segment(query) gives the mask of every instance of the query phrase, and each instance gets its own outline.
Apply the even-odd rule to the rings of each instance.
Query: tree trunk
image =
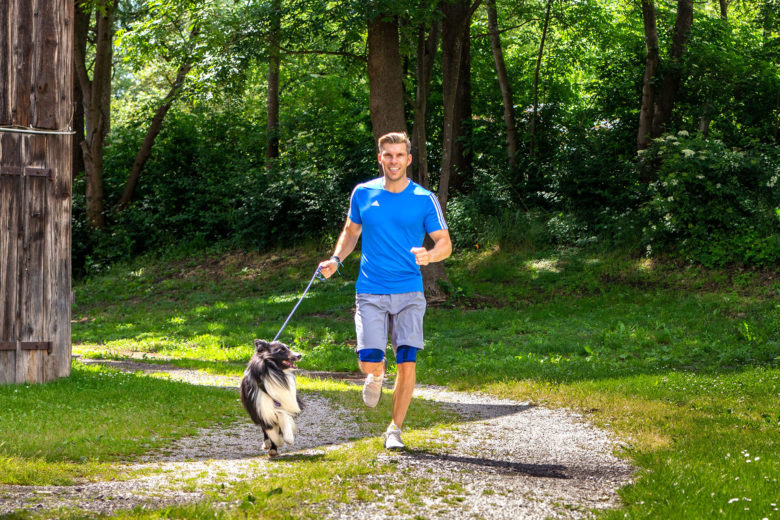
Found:
[[[470,169],[470,162],[463,149],[462,140],[465,136],[465,122],[471,119],[470,89],[470,23],[473,12],[469,6],[469,0],[459,0],[455,2],[442,2],[441,9],[444,16],[442,32],[442,86],[444,105],[444,122],[442,168],[438,194],[441,202],[443,196],[445,203],[451,186],[457,190],[462,183],[463,177]]]
[[[426,300],[430,303],[437,303],[447,300],[447,295],[439,284],[440,281],[448,281],[448,279],[443,261],[432,263],[420,267],[423,279],[423,289],[426,296]],[[428,234],[426,235],[424,240],[423,247],[430,250],[435,244]]]
[[[93,78],[89,80],[84,53],[78,44],[74,45],[74,65],[82,95],[86,128],[84,138],[80,143],[86,174],[86,202],[87,222],[92,228],[102,229],[105,225],[103,206],[103,144],[110,125],[110,98],[112,63],[113,21],[115,3],[110,0],[98,0],[95,9],[96,21]]]
[[[174,83],[154,116],[141,146],[136,156],[129,175],[122,195],[117,205],[117,209],[121,210],[127,208],[132,200],[135,189],[139,180],[141,171],[145,163],[151,154],[152,147],[156,138],[160,131],[164,119],[172,104],[180,91],[188,73],[192,67],[192,62],[188,61],[181,65]]]
[[[374,19],[369,21],[368,32],[368,63],[367,67],[369,82],[369,101],[370,115],[375,143],[383,135],[390,132],[406,132],[401,61],[399,47],[398,23],[397,18],[387,21],[383,21],[383,15],[379,14]]]
[[[427,150],[427,129],[426,125],[427,109],[433,66],[438,45],[440,30],[440,22],[434,21],[427,36],[424,25],[420,27],[418,33],[416,61],[416,74],[417,81],[414,105],[414,123],[411,140],[412,144],[412,156],[416,166],[413,171],[415,182],[428,189],[430,185],[430,178],[428,169]]]
[[[534,79],[533,93],[534,99],[532,117],[529,130],[531,142],[531,154],[535,156],[536,150],[536,127],[538,107],[538,87],[540,70],[544,47],[548,30],[552,3],[553,0],[548,0],[546,10],[542,33],[537,60]]]
[[[657,72],[659,61],[659,49],[654,0],[642,0],[642,9],[646,46],[646,60],[644,73],[639,125],[637,136],[637,150],[645,150],[649,145],[653,119],[655,94],[653,82]]]
[[[728,9],[730,2],[729,0],[719,0],[720,12],[721,17],[724,21],[728,19]]]
[[[780,124],[774,124],[773,135],[776,143],[780,146]],[[776,113],[780,115],[780,85],[778,85],[776,101]]]
[[[73,93],[74,107],[73,124],[74,138],[72,141],[72,172],[74,178],[85,169],[81,148],[81,143],[84,139],[85,133],[85,113],[84,108],[83,95],[76,71],[77,66],[76,61],[76,55],[85,56],[89,31],[90,13],[80,8],[78,0],[74,0],[75,7],[74,14],[74,46],[78,48],[78,51],[74,48],[74,57],[73,62],[74,72]]]
[[[518,146],[513,97],[511,86],[507,72],[499,35],[495,0],[488,0],[486,4],[488,15],[488,28],[495,65],[502,98],[507,146],[507,153],[510,170],[513,179],[517,177],[518,169],[517,156]]]
[[[463,79],[464,63],[463,54],[468,45],[471,17],[482,0],[476,0],[470,9],[463,1],[441,4],[444,15],[442,34],[442,81],[443,103],[443,146],[441,172],[438,190],[438,196],[442,210],[445,214],[449,192],[450,182],[456,174],[455,170],[459,163],[463,164],[461,145],[458,141],[462,134],[463,98],[459,96],[459,89],[466,90],[470,84]]]
[[[651,137],[656,138],[662,134],[671,117],[675,98],[680,85],[681,77],[681,58],[688,40],[693,18],[693,0],[678,0],[678,5],[670,55],[669,64],[665,71],[662,85],[656,103],[652,126]]]
[[[279,100],[280,42],[281,8],[281,0],[274,0],[272,6],[272,15],[269,49],[268,91],[267,124],[266,163],[266,168],[270,167],[271,163],[279,156]]]
[[[700,118],[698,127],[699,133],[703,136],[701,137],[707,138],[708,136],[709,127],[711,122],[711,107],[709,103],[705,103],[703,108],[703,112]]]
[[[472,165],[473,159],[473,150],[466,144],[471,142],[472,135],[471,72],[471,58],[470,15],[463,34],[463,44],[460,61],[459,86],[456,92],[454,123],[453,163],[450,182],[451,192],[463,192],[463,187],[467,180],[473,177]]]

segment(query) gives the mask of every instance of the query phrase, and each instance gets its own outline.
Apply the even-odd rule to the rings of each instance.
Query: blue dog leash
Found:
[[[305,290],[278,332],[272,341],[276,341],[284,329],[295,312],[305,296],[315,279],[318,278],[323,281],[327,279],[321,275],[321,268],[318,266],[315,272]]]

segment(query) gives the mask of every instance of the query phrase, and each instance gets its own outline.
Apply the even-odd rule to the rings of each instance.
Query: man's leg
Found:
[[[392,420],[385,433],[385,449],[404,449],[405,445],[401,439],[401,429],[413,396],[416,379],[416,358],[417,348],[404,345],[397,348],[396,355],[397,376],[393,393],[393,403]]]
[[[384,362],[366,362],[358,360],[360,370],[364,374],[372,374],[377,377],[381,376],[384,372]]]
[[[384,360],[385,352],[379,349],[362,349],[358,351],[358,361],[361,371],[367,376],[363,386],[362,395],[364,403],[368,406],[372,408],[376,406],[381,398],[382,390],[382,386],[384,379],[385,365]]]
[[[397,365],[397,375],[393,392],[393,404],[392,419],[391,426],[393,423],[400,429],[401,429],[411,401],[416,381],[416,362],[404,362]]]
[[[361,370],[367,376],[363,386],[363,402],[370,407],[376,407],[381,397],[385,363],[384,363],[389,317],[383,301],[387,299],[386,295],[360,294],[356,294],[356,306],[355,321],[356,327],[358,363]]]

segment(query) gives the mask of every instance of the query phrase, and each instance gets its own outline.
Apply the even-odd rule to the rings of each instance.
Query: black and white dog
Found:
[[[241,400],[253,422],[262,428],[264,436],[264,447],[271,457],[278,455],[278,449],[286,444],[293,444],[297,428],[293,418],[300,413],[304,405],[297,395],[295,376],[292,372],[296,362],[300,360],[302,355],[291,350],[289,346],[278,341],[271,342],[255,339],[256,352],[250,360],[240,385]]]

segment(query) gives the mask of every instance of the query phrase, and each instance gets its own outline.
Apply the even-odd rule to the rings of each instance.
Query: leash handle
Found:
[[[308,285],[307,286],[302,295],[290,313],[280,329],[272,341],[276,341],[280,335],[299,306],[312,284],[317,277],[322,280],[326,280],[321,274],[321,268],[318,266]]]

